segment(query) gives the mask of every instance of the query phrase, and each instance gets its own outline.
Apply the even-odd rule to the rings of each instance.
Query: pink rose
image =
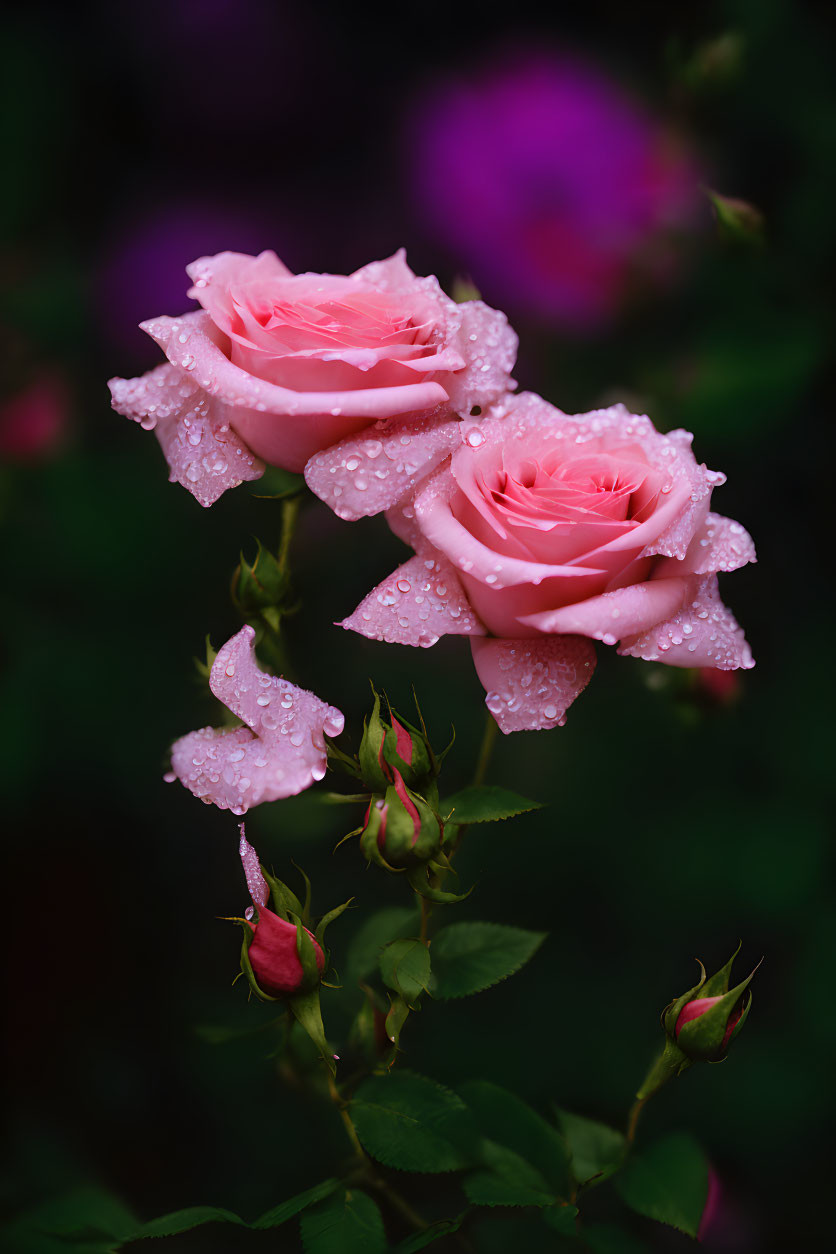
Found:
[[[741,526],[709,511],[712,490],[725,479],[694,461],[688,432],[658,433],[648,418],[631,414],[622,406],[569,417],[532,393],[507,398],[478,425],[461,424],[459,446],[435,473],[420,485],[411,502],[388,515],[392,526],[418,553],[372,592],[343,625],[372,638],[428,646],[444,634],[470,634],[475,664],[488,694],[487,703],[503,731],[550,727],[563,722],[566,710],[588,681],[596,662],[592,639],[620,645],[619,653],[680,666],[732,669],[754,665],[742,632],[717,595],[717,571],[731,571],[755,559],[753,542]]]
[[[137,380],[110,380],[114,409],[158,433],[172,476],[208,506],[227,488],[262,474],[264,461],[295,472],[305,469],[310,487],[340,513],[341,480],[362,482],[354,473],[363,462],[376,489],[362,498],[360,517],[392,505],[449,452],[451,424],[506,393],[518,343],[504,316],[476,300],[458,305],[442,292],[436,279],[415,277],[402,252],[346,276],[291,273],[271,251],[253,257],[229,252],[196,261],[187,267],[201,311],[147,321],[140,325],[163,348],[169,362]],[[445,429],[441,440],[421,442],[426,458],[418,465],[407,450],[414,432],[434,431]],[[312,456],[328,449],[333,461],[311,465]]]

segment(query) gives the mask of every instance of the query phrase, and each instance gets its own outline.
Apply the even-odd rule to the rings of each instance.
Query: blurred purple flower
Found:
[[[697,165],[675,136],[599,69],[566,55],[520,49],[484,64],[474,75],[432,87],[416,102],[409,119],[409,182],[423,219],[489,299],[578,331],[592,329],[616,313],[635,270],[663,279],[674,263],[666,234],[693,225],[698,203]]]

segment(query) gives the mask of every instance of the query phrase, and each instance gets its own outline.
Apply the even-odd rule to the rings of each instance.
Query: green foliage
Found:
[[[356,1189],[342,1188],[324,1202],[303,1214],[300,1222],[303,1248],[307,1254],[381,1254],[387,1248],[382,1218],[375,1202],[365,1193]]]
[[[444,803],[444,814],[451,814],[454,821],[458,826],[506,819],[527,812],[542,808],[542,803],[528,799],[508,789],[499,786],[482,784],[467,787],[448,799]]]
[[[583,1241],[596,1254],[648,1254],[648,1247],[637,1238],[617,1225],[609,1223],[596,1223],[583,1226]]]
[[[621,1132],[597,1121],[558,1108],[557,1113],[558,1123],[570,1151],[572,1171],[577,1184],[599,1183],[618,1169],[622,1162],[626,1151],[626,1139]]]
[[[401,994],[410,1008],[414,1010],[422,994],[428,990],[430,978],[430,952],[425,942],[417,938],[400,938],[386,945],[380,955],[380,970],[384,983],[395,992]]]
[[[419,916],[414,906],[385,908],[372,914],[363,922],[348,946],[345,961],[346,982],[353,984],[368,977],[378,968],[381,951],[385,945],[405,934],[417,931],[419,926]]]
[[[406,1171],[437,1173],[457,1170],[469,1164],[475,1146],[473,1125],[465,1103],[451,1091],[422,1076],[405,1070],[382,1076],[373,1076],[362,1084],[350,1105],[350,1114],[361,1143],[368,1153],[384,1165]]]
[[[258,480],[254,482],[250,489],[252,495],[259,499],[284,499],[300,494],[305,491],[306,487],[304,476],[273,466],[268,466],[263,476]]]
[[[531,1206],[550,1207],[555,1200],[536,1171],[517,1155],[496,1146],[497,1152],[494,1170],[479,1170],[465,1177],[463,1185],[468,1200],[474,1205],[513,1207]]]
[[[407,1238],[392,1249],[392,1254],[414,1254],[443,1237],[457,1232],[461,1226],[464,1216],[452,1220],[444,1220]]]
[[[550,1228],[561,1236],[572,1237],[576,1236],[578,1208],[570,1204],[559,1204],[551,1207],[543,1211],[543,1218]]]
[[[494,923],[464,922],[443,928],[433,939],[431,949],[432,972],[431,993],[436,999],[449,999],[467,996],[489,988],[519,970],[534,954],[548,934]]]
[[[695,1238],[705,1205],[708,1188],[708,1163],[701,1149],[691,1137],[685,1134],[674,1134],[661,1140],[629,1161],[616,1178],[615,1187],[626,1204],[642,1215],[669,1225]]]
[[[508,1148],[539,1172],[542,1187],[550,1193],[552,1202],[557,1197],[568,1197],[571,1185],[568,1149],[559,1132],[520,1098],[497,1085],[484,1080],[473,1080],[459,1087],[459,1093],[472,1113],[478,1130],[483,1136]]]

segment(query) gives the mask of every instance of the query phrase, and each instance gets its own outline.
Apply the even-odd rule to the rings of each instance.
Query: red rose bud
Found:
[[[374,691],[374,707],[365,725],[359,752],[359,759],[364,783],[373,792],[384,793],[398,773],[409,788],[421,788],[431,781],[437,772],[432,753],[423,733],[390,711],[391,724],[380,718],[380,696]]]
[[[242,823],[239,851],[253,905],[245,911],[245,933],[241,957],[242,969],[256,995],[265,1001],[309,991],[317,987],[325,964],[325,957],[319,942],[302,923],[303,908],[295,894],[280,881],[265,875],[255,851],[246,839]],[[271,894],[277,913],[266,906]]]
[[[388,786],[383,796],[374,796],[367,812],[365,828],[361,836],[361,848],[367,859],[389,867],[400,867],[428,860],[441,848],[443,828],[439,817],[424,797],[408,788],[399,771],[393,768],[394,782]]]
[[[725,1057],[728,1048],[743,1026],[751,1005],[751,993],[747,990],[755,972],[730,990],[729,983],[732,964],[740,946],[719,972],[707,979],[701,965],[702,977],[696,986],[670,1004],[664,1013],[663,1021],[668,1039],[691,1061],[718,1061]]]
[[[270,996],[276,998],[304,991],[317,984],[324,967],[324,956],[321,948],[309,931],[281,918],[264,906],[259,906],[257,918],[247,950],[248,960],[259,989]],[[310,947],[318,974],[311,985],[310,971],[306,974],[300,954],[306,947]]]

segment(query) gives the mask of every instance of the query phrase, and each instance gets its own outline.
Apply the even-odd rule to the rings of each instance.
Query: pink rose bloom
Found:
[[[239,727],[219,729],[208,727],[190,733],[174,742],[171,757],[173,774],[195,795],[208,804],[240,814],[261,803],[296,795],[324,777],[327,759],[323,735],[336,736],[344,729],[343,713],[287,681],[260,671],[253,652],[254,629],[246,625],[219,650],[210,673],[210,690],[242,722]]]
[[[647,417],[632,415],[622,405],[569,417],[532,393],[508,398],[478,425],[461,424],[458,448],[389,519],[394,530],[415,548],[416,555],[369,595],[342,625],[376,639],[429,647],[443,634],[469,634],[477,672],[487,691],[487,704],[504,732],[562,725],[566,710],[590,679],[596,661],[592,640],[619,646],[620,654],[682,666],[731,670],[754,665],[738,623],[718,598],[717,571],[731,571],[755,559],[753,542],[740,525],[709,511],[712,492],[725,478],[695,462],[688,432],[659,433]]]
[[[517,340],[504,315],[475,300],[458,305],[442,292],[435,277],[417,278],[401,253],[346,276],[291,273],[272,251],[253,257],[229,252],[201,259],[186,267],[194,285],[188,292],[203,308],[176,318],[160,317],[140,325],[163,348],[169,363],[136,380],[110,380],[114,409],[156,431],[175,481],[182,483],[204,505],[211,505],[227,488],[261,476],[264,462],[305,473],[311,489],[346,517],[367,516],[395,503],[450,450],[450,428],[461,418],[499,398],[511,387]],[[358,510],[346,514],[340,504],[342,481],[364,482],[355,472],[363,462],[374,485]],[[409,448],[413,431],[421,434],[422,455],[420,464]],[[328,449],[328,462],[314,457]]]

